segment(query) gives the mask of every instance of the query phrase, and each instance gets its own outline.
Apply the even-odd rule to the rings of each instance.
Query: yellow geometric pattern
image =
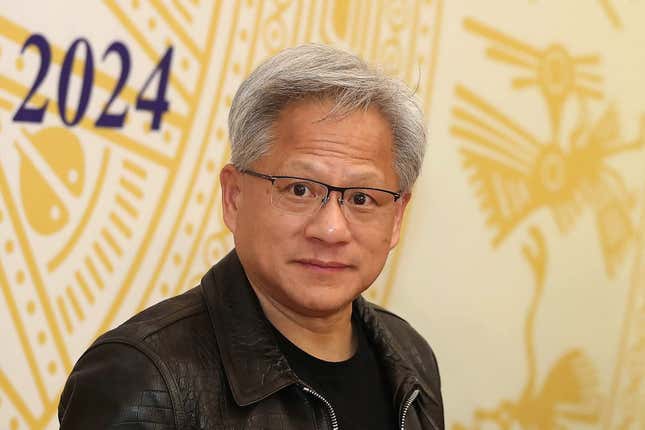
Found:
[[[578,424],[595,424],[599,422],[601,411],[601,395],[598,380],[598,376],[593,364],[583,350],[575,349],[564,352],[550,369],[541,386],[537,388],[537,361],[535,339],[535,325],[541,299],[544,293],[546,273],[548,265],[548,252],[543,234],[536,226],[529,227],[530,242],[522,247],[522,252],[529,265],[535,280],[534,291],[526,316],[524,328],[524,336],[528,375],[521,393],[516,400],[502,400],[497,408],[491,410],[477,409],[473,415],[473,429],[485,428],[485,423],[490,422],[494,423],[496,428],[507,430],[514,428],[551,430],[565,428],[577,428]],[[452,430],[466,430],[464,425],[455,423]]]
[[[56,408],[61,388],[75,360],[96,336],[149,305],[194,286],[205,271],[232,247],[232,239],[220,218],[218,172],[228,158],[226,115],[239,82],[262,60],[281,49],[307,41],[319,41],[351,49],[367,59],[387,64],[393,72],[415,86],[423,103],[429,106],[439,34],[442,1],[416,1],[406,5],[384,1],[291,1],[107,0],[90,6],[101,19],[110,21],[119,34],[97,37],[81,34],[59,34],[25,24],[4,13],[0,14],[0,113],[0,268],[0,331],[13,352],[0,358],[0,429],[56,429]],[[133,76],[114,105],[131,107],[123,128],[96,128],[94,120],[116,84],[118,72],[109,61],[95,59],[94,92],[88,113],[76,127],[63,127],[57,115],[55,86],[46,81],[31,101],[37,107],[49,99],[43,124],[17,123],[10,120],[32,84],[39,60],[34,49],[20,54],[20,48],[31,33],[43,33],[53,48],[48,80],[59,75],[69,39],[86,36],[96,52],[102,51],[114,39],[122,40],[132,53]],[[160,130],[153,131],[146,115],[133,114],[133,106],[144,76],[136,76],[137,69],[151,70],[170,45],[175,49],[167,96],[171,103]],[[395,252],[380,282],[370,291],[371,299],[384,303],[396,273],[398,256]],[[78,54],[73,63],[71,85],[81,85],[84,58]]]
[[[511,88],[518,91],[536,87],[545,102],[549,118],[550,134],[547,139],[540,139],[511,117],[462,84],[456,85],[451,134],[465,143],[459,150],[471,184],[486,216],[486,226],[493,231],[492,245],[497,248],[513,233],[519,230],[541,209],[548,209],[561,234],[568,234],[586,209],[593,211],[598,238],[608,276],[614,278],[633,248],[635,255],[619,353],[610,390],[602,392],[596,367],[582,348],[563,351],[538,385],[535,325],[547,283],[548,253],[547,240],[539,227],[528,227],[530,242],[521,249],[533,273],[535,286],[526,316],[523,333],[527,374],[523,388],[514,400],[503,400],[493,409],[477,408],[473,413],[470,427],[456,421],[452,430],[493,428],[552,429],[576,428],[635,429],[645,426],[643,411],[645,404],[645,312],[645,274],[643,260],[645,229],[645,216],[638,219],[635,210],[639,196],[645,208],[645,191],[641,197],[629,190],[621,172],[612,166],[611,159],[627,152],[635,152],[645,162],[642,151],[645,147],[645,114],[641,118],[638,136],[626,139],[621,137],[618,110],[613,104],[604,102],[601,55],[593,54],[572,55],[562,43],[538,48],[472,18],[465,18],[462,27],[468,32],[485,40],[488,45],[485,52],[488,59],[512,68]],[[576,118],[570,130],[563,127],[563,109],[566,103],[574,103]],[[590,110],[594,102],[604,104],[599,116],[593,120]],[[620,27],[618,19],[614,13],[609,16],[616,27]],[[607,1],[602,3],[608,11],[613,11]]]
[[[598,55],[571,56],[562,45],[553,45],[545,49],[538,49],[501,33],[472,19],[465,19],[464,26],[467,30],[488,40],[491,44],[486,53],[489,58],[520,69],[526,74],[512,78],[512,87],[519,90],[536,85],[546,102],[552,131],[547,141],[541,143],[536,136],[464,86],[458,86],[455,93],[459,103],[454,109],[455,124],[452,129],[452,135],[471,141],[472,145],[461,149],[465,168],[473,171],[471,179],[481,201],[482,208],[488,215],[487,224],[495,230],[493,245],[498,245],[523,221],[539,208],[548,208],[561,232],[569,231],[586,206],[595,212],[598,232],[608,273],[614,274],[628,247],[635,237],[630,212],[635,206],[634,196],[630,195],[619,173],[608,164],[608,159],[620,153],[645,147],[645,115],[642,120],[640,135],[630,140],[621,139],[616,109],[609,106],[597,121],[590,119],[586,106],[588,99],[600,99],[603,94],[597,86],[603,76],[584,68],[601,62]],[[574,97],[579,105],[577,126],[565,134],[561,129],[563,104]]]

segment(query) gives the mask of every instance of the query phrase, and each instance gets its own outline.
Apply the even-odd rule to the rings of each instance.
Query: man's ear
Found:
[[[392,250],[397,244],[400,238],[400,234],[403,221],[404,212],[411,198],[411,193],[407,192],[400,197],[400,201],[396,205],[396,210],[395,217],[392,228],[392,233],[390,243],[390,250]]]
[[[224,222],[231,232],[235,233],[239,205],[239,201],[241,190],[241,174],[232,164],[228,164],[223,167],[220,173],[220,180],[222,196],[222,200],[223,218]]]

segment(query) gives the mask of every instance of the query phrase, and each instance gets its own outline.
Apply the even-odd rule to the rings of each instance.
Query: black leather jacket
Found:
[[[234,250],[206,273],[199,285],[186,293],[148,308],[119,327],[101,336],[83,355],[76,364],[67,382],[59,403],[59,420],[63,430],[116,428],[162,430],[179,429],[337,429],[334,411],[322,396],[308,387],[294,374],[277,345],[275,338]],[[408,430],[444,428],[442,402],[438,369],[434,354],[424,339],[406,321],[358,297],[352,309],[358,313],[391,385],[400,427]]]

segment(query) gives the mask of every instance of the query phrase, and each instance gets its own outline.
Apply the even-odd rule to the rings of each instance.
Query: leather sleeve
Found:
[[[121,343],[106,343],[91,348],[77,363],[67,381],[59,403],[58,413],[61,430],[114,429],[143,430],[168,430],[175,429],[175,417],[170,396],[166,384],[154,362],[135,347]]]

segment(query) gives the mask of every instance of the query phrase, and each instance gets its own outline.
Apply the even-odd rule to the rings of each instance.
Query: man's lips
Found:
[[[314,259],[297,259],[296,262],[308,268],[316,270],[327,271],[337,271],[350,268],[353,266],[342,262],[334,261],[329,261]]]

